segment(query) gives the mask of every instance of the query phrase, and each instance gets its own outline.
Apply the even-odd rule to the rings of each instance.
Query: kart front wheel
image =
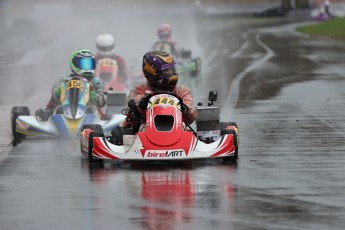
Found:
[[[81,129],[81,133],[82,132],[86,129],[90,129],[94,132],[98,133],[102,133],[103,135],[103,129],[101,125],[99,124],[84,124]],[[82,145],[81,140],[80,142],[80,149],[83,154]]]
[[[26,137],[25,134],[19,133],[16,130],[16,121],[19,116],[28,116],[30,115],[30,111],[28,107],[26,106],[14,106],[11,111],[11,126],[12,132],[14,139],[14,141],[19,141],[25,138]]]
[[[89,144],[88,153],[88,157],[89,165],[96,164],[101,164],[103,163],[103,159],[97,159],[93,158],[92,150],[94,146],[93,139],[95,137],[104,137],[104,134],[99,132],[91,132],[89,135],[89,141],[88,139]]]

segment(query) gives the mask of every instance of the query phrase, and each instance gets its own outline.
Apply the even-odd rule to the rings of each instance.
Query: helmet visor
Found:
[[[167,68],[164,68],[162,71],[162,73],[165,75],[172,75],[176,74],[176,70],[175,66],[171,66]]]
[[[167,69],[174,69],[175,71],[175,67],[176,63],[174,60],[174,62],[167,64],[165,64],[161,66],[161,70],[163,71]]]
[[[81,58],[77,59],[77,66],[79,66],[79,69],[90,70],[94,70],[95,68],[95,60],[92,58]]]

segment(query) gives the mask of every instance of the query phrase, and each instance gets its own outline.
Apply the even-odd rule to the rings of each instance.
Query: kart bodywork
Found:
[[[157,94],[150,98],[147,105],[145,122],[136,134],[129,134],[123,133],[123,141],[117,143],[113,136],[107,136],[100,132],[87,128],[83,130],[80,137],[82,154],[87,155],[90,163],[101,161],[104,159],[115,160],[141,161],[160,160],[183,160],[213,158],[220,158],[233,161],[237,159],[239,143],[238,128],[236,123],[232,122],[223,122],[222,128],[220,128],[218,118],[218,130],[208,130],[206,129],[196,132],[189,126],[182,122],[182,111],[181,113],[182,100],[170,94]],[[216,107],[208,107],[198,106],[200,112],[205,109],[206,113],[201,113],[200,124],[205,123],[203,119],[209,117],[210,112],[213,110],[219,115],[219,109]],[[212,124],[215,121],[206,121],[206,123]]]
[[[95,71],[95,77],[102,79],[105,84],[105,92],[107,95],[107,106],[120,106],[124,108],[126,105],[129,89],[127,85],[127,79],[123,79],[119,74],[118,64],[115,59],[107,58],[103,58],[98,60]],[[108,109],[110,113],[119,112],[119,110],[110,110]]]
[[[181,53],[181,57],[177,62],[176,68],[178,73],[183,76],[197,77],[200,75],[201,71],[201,58],[197,57],[196,58],[192,58],[192,54],[190,50],[182,50]]]
[[[60,99],[61,103],[52,113],[47,120],[42,120],[35,116],[30,116],[30,109],[26,106],[16,106],[12,108],[11,115],[12,132],[15,140],[19,140],[25,138],[26,136],[55,137],[75,137],[79,136],[81,130],[84,125],[91,124],[99,124],[103,128],[104,132],[109,132],[117,126],[121,125],[125,118],[125,116],[121,114],[112,115],[110,119],[102,120],[98,109],[93,105],[89,105],[89,100],[90,84],[86,79],[79,77],[72,77],[62,83]]]

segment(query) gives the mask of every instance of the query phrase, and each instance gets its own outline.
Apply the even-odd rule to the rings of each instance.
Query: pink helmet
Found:
[[[171,26],[170,24],[163,24],[159,25],[159,26],[157,30],[157,32],[159,39],[163,40],[167,40],[171,39],[171,35],[172,31]]]

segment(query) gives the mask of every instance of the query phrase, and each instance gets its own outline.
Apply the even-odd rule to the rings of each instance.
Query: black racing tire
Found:
[[[93,132],[99,133],[103,133],[103,129],[101,125],[97,124],[84,124],[81,129],[81,133],[82,132],[86,129],[90,129],[94,131]],[[82,144],[80,140],[80,151],[83,152],[82,149]]]
[[[238,126],[236,122],[220,122],[220,130],[222,131],[226,129],[226,127],[231,126],[235,126],[238,130]]]
[[[235,162],[238,158],[238,148],[239,150],[238,143],[238,139],[237,134],[235,130],[221,130],[221,133],[222,135],[227,134],[232,134],[234,135],[234,139],[233,143],[235,147],[235,152],[233,156],[229,156],[225,157],[222,158],[223,162]]]
[[[113,144],[122,145],[123,145],[123,129],[120,127],[118,126],[113,129],[112,128],[111,135],[111,140]]]
[[[103,131],[102,133],[96,132],[91,132],[89,136],[89,141],[88,139],[89,144],[88,153],[88,157],[89,165],[98,164],[98,165],[103,164],[103,159],[97,159],[93,158],[92,154],[92,150],[94,145],[93,142],[93,138],[96,137],[104,137]]]
[[[30,111],[28,107],[26,106],[13,106],[11,110],[11,128],[13,137],[15,142],[21,141],[21,140],[26,138],[25,134],[20,133],[16,132],[16,119],[20,116],[30,116]]]

